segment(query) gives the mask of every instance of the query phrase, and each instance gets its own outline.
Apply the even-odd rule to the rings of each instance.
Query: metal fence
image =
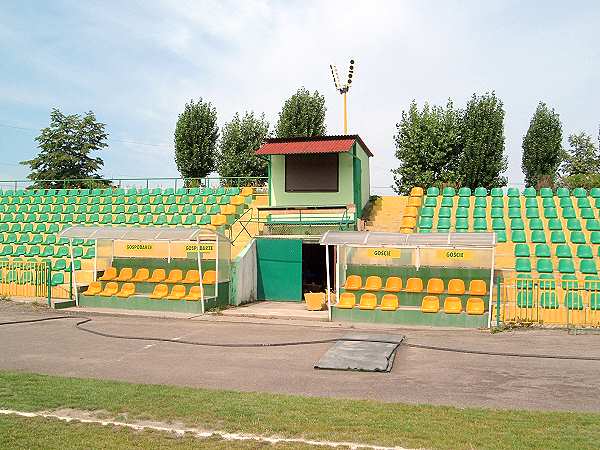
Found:
[[[586,327],[600,327],[600,279],[580,280],[572,279],[504,278],[498,286],[498,294],[492,316],[498,325],[530,325],[577,328]]]
[[[50,292],[49,288],[51,275],[49,265],[45,262],[0,261],[0,296],[11,297],[26,297],[49,298]]]

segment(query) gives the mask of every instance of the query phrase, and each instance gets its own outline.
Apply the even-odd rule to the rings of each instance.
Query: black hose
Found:
[[[118,339],[148,341],[163,342],[210,347],[233,348],[252,348],[297,346],[330,343],[342,341],[375,342],[397,344],[412,348],[428,350],[477,355],[543,359],[590,361],[600,361],[600,357],[588,356],[555,355],[543,354],[498,352],[452,348],[419,344],[414,344],[389,340],[350,338],[334,338],[317,340],[297,341],[274,343],[250,343],[246,344],[226,343],[208,343],[178,339],[138,336],[119,335],[92,330],[81,326],[94,320],[89,317],[77,315],[70,316],[57,316],[35,319],[29,319],[17,321],[0,322],[0,326],[33,323],[63,319],[81,319],[75,324],[76,328],[84,332],[103,337]]]

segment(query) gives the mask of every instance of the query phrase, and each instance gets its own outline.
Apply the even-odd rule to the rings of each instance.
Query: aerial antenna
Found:
[[[331,64],[330,67],[334,83],[336,89],[343,97],[343,122],[344,134],[348,134],[347,119],[347,94],[351,85],[353,81],[354,71],[354,66],[355,62],[354,59],[350,59],[348,72],[347,79],[345,84],[340,83],[340,80],[337,68],[334,64]]]

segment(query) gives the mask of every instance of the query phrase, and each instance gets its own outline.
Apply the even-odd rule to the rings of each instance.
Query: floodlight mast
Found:
[[[332,74],[333,79],[336,90],[342,95],[343,99],[343,122],[344,134],[348,134],[347,117],[347,94],[352,83],[354,74],[354,59],[351,59],[350,61],[347,80],[345,84],[342,85],[339,80],[339,76],[338,71],[336,66],[332,64],[330,67]]]

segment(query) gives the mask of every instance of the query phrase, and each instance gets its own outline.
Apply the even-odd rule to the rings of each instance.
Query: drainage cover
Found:
[[[396,351],[406,336],[400,335],[378,334],[349,334],[340,338],[321,358],[314,366],[317,369],[321,369],[376,372],[390,372],[392,368]]]

